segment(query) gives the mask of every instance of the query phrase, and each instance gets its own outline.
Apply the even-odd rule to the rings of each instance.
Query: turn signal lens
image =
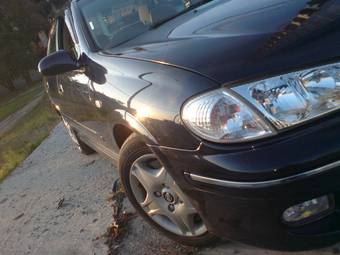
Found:
[[[288,208],[283,214],[283,218],[285,222],[290,223],[294,223],[306,220],[310,218],[315,217],[323,213],[331,208],[330,202],[328,196],[321,196],[323,197],[316,198]]]
[[[183,106],[182,113],[182,119],[187,127],[199,136],[210,141],[224,143],[240,142],[270,135],[273,133],[270,129],[249,107],[225,90],[219,89],[199,96],[190,100]]]

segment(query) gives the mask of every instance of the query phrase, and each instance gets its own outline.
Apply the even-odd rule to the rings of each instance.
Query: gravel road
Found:
[[[25,254],[44,255],[95,255],[108,254],[105,234],[108,227],[112,222],[112,209],[110,200],[112,185],[117,176],[113,166],[110,161],[97,155],[87,157],[79,154],[71,143],[62,125],[60,123],[50,135],[13,174],[0,184],[0,255],[21,255]],[[167,254],[171,255],[180,254],[203,254],[207,255],[228,254],[282,255],[291,253],[274,252],[222,241],[214,247],[198,250],[182,247],[163,237],[148,226],[138,216],[127,223],[127,232],[117,250],[118,254]],[[340,253],[340,245],[323,250],[299,253],[303,255],[324,255]],[[127,211],[133,211],[126,200],[124,203]]]

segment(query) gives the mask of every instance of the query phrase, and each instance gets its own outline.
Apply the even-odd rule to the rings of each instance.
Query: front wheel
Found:
[[[179,187],[156,156],[149,149],[136,135],[131,135],[123,146],[120,153],[119,168],[122,183],[126,191],[127,196],[136,210],[147,222],[170,238],[182,244],[192,246],[204,246],[209,244],[216,238],[209,233],[202,219],[187,197]]]

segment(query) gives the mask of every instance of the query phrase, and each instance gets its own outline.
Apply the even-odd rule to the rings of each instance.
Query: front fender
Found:
[[[122,117],[123,123],[118,124],[123,125],[130,129],[133,132],[141,136],[144,141],[149,145],[157,146],[159,145],[156,139],[139,120],[138,118],[127,111],[123,110],[119,110],[115,111],[118,112]]]

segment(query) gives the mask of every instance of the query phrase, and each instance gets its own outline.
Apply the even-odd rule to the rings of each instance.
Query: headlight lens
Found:
[[[187,127],[199,136],[205,139],[216,142],[236,142],[245,141],[273,134],[271,129],[248,107],[242,102],[225,90],[219,89],[189,100],[184,106],[182,112],[182,118]]]
[[[340,108],[340,64],[335,64],[288,74],[256,82],[233,88],[234,91],[240,94],[262,112],[279,130],[305,121]]]
[[[182,118],[187,127],[199,136],[205,139],[216,142],[225,143],[229,143],[246,141],[272,135],[276,132],[248,106],[241,99],[242,97],[264,115],[278,130],[290,127],[338,109],[340,109],[340,63],[327,65],[298,72],[294,72],[263,80],[235,87],[231,90],[221,89],[210,92],[189,100],[184,106],[182,110]],[[234,93],[240,95],[241,97],[234,96]]]

